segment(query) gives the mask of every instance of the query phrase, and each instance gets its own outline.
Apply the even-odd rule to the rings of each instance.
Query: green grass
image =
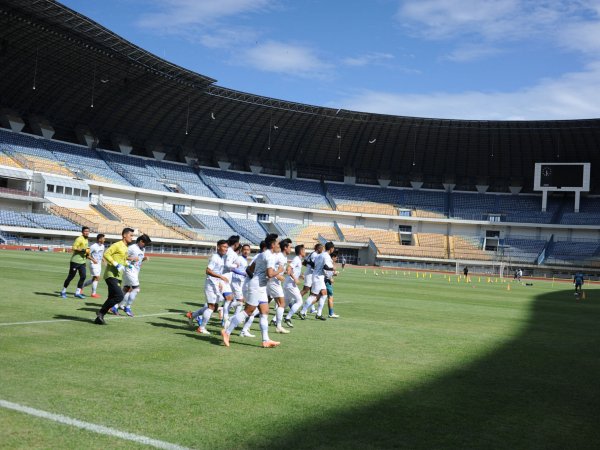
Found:
[[[374,278],[372,270],[346,269],[335,284],[340,320],[298,322],[290,335],[277,336],[283,345],[270,351],[259,348],[260,340],[232,337],[231,348],[222,347],[216,322],[208,328],[215,334],[206,338],[189,329],[182,313],[203,304],[204,260],[153,258],[142,269],[142,289],[134,308],[137,315],[165,313],[150,317],[111,319],[105,328],[91,324],[100,300],[56,297],[68,268],[68,255],[0,251],[3,296],[0,300],[0,323],[68,319],[73,320],[43,324],[0,326],[0,399],[193,448],[512,448],[599,448],[600,289],[589,285],[585,302],[575,302],[570,284],[535,281],[532,287],[485,282],[468,284],[447,281],[440,273],[418,279],[414,273],[390,272]],[[0,408],[0,445],[4,448],[137,448],[134,443],[99,435]]]

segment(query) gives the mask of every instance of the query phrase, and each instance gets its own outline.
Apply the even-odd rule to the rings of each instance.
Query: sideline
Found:
[[[90,431],[96,433],[131,441],[161,449],[170,450],[190,450],[189,448],[144,436],[121,431],[108,427],[78,420],[69,417],[32,408],[0,399],[0,407],[7,409],[16,411],[63,424]]]

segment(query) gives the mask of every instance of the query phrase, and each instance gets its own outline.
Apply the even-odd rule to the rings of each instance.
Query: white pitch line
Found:
[[[33,321],[23,322],[1,323],[0,322],[0,326],[27,325],[32,324],[54,323],[63,322],[74,322],[79,320],[73,319],[55,319],[53,320]],[[151,317],[165,315],[174,315],[179,314],[183,315],[183,313],[169,312],[162,313],[157,313],[141,315],[137,315],[133,317],[133,319],[138,318]],[[105,319],[109,320],[118,319],[132,319],[131,317],[125,316],[116,316],[106,315]],[[86,319],[82,317],[81,319]]]
[[[97,433],[119,438],[150,446],[161,449],[172,450],[190,450],[189,448],[144,436],[117,430],[109,427],[82,421],[65,416],[44,411],[32,408],[0,399],[0,407],[16,411],[52,421]]]

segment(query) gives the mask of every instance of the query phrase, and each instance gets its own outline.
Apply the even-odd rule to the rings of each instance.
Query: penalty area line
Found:
[[[30,321],[22,322],[0,323],[0,326],[29,325],[30,324],[58,323],[61,322],[75,322],[80,320],[74,319],[52,319],[54,320]],[[137,315],[132,318],[127,316],[114,316],[106,315],[105,318],[106,320],[121,319],[132,319],[148,317],[152,317],[166,315],[173,315],[182,314],[184,313],[170,312],[165,312],[163,313],[155,313],[151,314]]]
[[[90,431],[95,433],[102,434],[150,446],[161,449],[172,450],[190,450],[189,448],[144,436],[117,430],[109,427],[82,421],[65,416],[44,411],[0,399],[0,407],[63,424]]]

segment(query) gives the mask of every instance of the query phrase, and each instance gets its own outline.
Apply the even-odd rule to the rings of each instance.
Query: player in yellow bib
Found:
[[[122,301],[124,295],[121,286],[125,266],[129,264],[128,257],[128,246],[132,243],[134,230],[130,228],[124,228],[122,232],[122,240],[111,245],[105,252],[103,258],[107,264],[105,269],[104,278],[108,288],[108,295],[107,299],[98,312],[94,323],[105,326],[104,315],[108,313],[109,309]]]
[[[69,273],[63,284],[63,288],[60,295],[63,298],[67,298],[66,290],[77,273],[79,273],[79,279],[76,291],[74,295],[77,298],[85,298],[81,291],[83,287],[86,276],[86,260],[90,259],[93,263],[97,263],[89,254],[89,244],[88,239],[90,231],[89,227],[84,226],[82,229],[82,235],[76,238],[72,247],[72,255],[70,261]]]

